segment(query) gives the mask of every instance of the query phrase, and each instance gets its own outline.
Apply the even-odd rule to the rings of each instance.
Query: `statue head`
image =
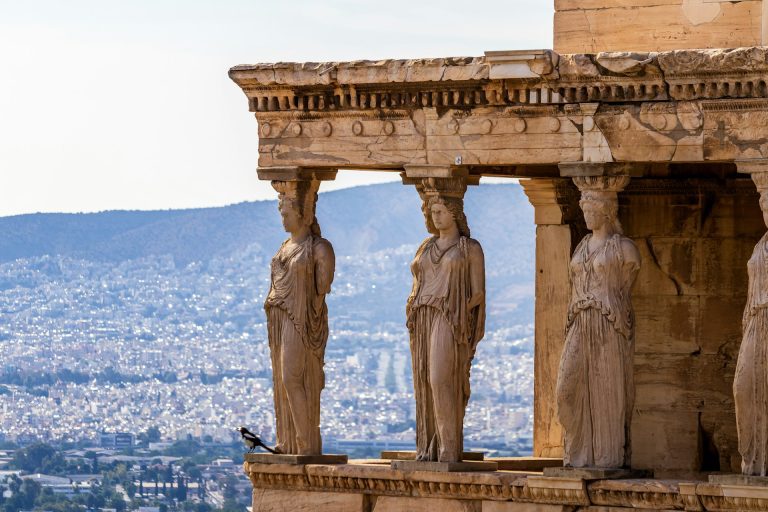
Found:
[[[764,222],[768,227],[768,173],[764,172],[756,172],[751,174],[752,179],[756,186],[760,195],[760,199],[759,203],[763,216]]]
[[[463,199],[449,196],[433,195],[428,200],[426,204],[428,213],[427,218],[427,224],[429,232],[433,234],[439,234],[440,230],[449,228],[451,224],[455,224],[461,236],[470,237],[470,232],[464,210]]]
[[[597,177],[577,177],[573,180],[581,192],[581,198],[579,204],[583,212],[587,228],[592,231],[601,229],[607,225],[612,233],[622,234],[623,230],[618,217],[618,201],[617,192],[625,187],[629,181],[629,176],[599,176]]]
[[[764,222],[768,228],[768,191],[761,193],[759,202],[763,217]]]
[[[609,193],[604,195],[599,193],[591,192],[582,193],[582,197],[579,203],[583,213],[586,225],[589,230],[598,230],[607,224],[611,227],[613,232],[619,233],[623,233],[618,217],[618,202],[615,193]]]
[[[303,180],[301,181],[273,181],[272,185],[279,194],[278,208],[281,215],[284,228],[288,233],[294,233],[308,226],[311,233],[317,236],[321,235],[320,227],[315,216],[315,208],[319,186],[319,180]]]

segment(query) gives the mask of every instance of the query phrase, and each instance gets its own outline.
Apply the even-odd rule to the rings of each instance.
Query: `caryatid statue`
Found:
[[[264,305],[266,313],[273,374],[274,400],[276,422],[277,452],[285,454],[308,455],[322,455],[322,444],[320,432],[320,395],[324,385],[324,356],[328,335],[328,316],[325,297],[330,291],[334,275],[335,257],[331,244],[322,237],[315,215],[315,208],[319,183],[316,179],[295,181],[272,181],[272,185],[279,192],[279,208],[284,228],[290,235],[272,259],[270,289]]]
[[[463,208],[463,196],[466,189],[464,178],[427,178],[417,188],[425,203],[424,212],[428,230],[432,235],[421,244],[411,265],[413,287],[406,306],[407,324],[409,331],[416,404],[416,427],[417,461],[457,462],[462,460],[463,446],[463,419],[470,394],[469,379],[470,367],[478,343],[484,336],[485,304],[485,281],[483,252],[479,243],[471,238]]]
[[[741,472],[746,475],[768,476],[768,233],[766,233],[756,245],[747,265],[749,279],[747,301],[742,320],[743,336],[739,352],[733,386],[735,402],[739,450],[742,459]],[[753,172],[752,178],[760,193],[760,205],[764,221],[768,226],[768,172]]]
[[[633,370],[634,338],[634,316],[631,301],[631,289],[640,268],[640,255],[634,242],[623,234],[618,218],[617,193],[628,184],[629,178],[625,176],[574,177],[581,194],[580,202],[587,228],[593,232],[584,237],[575,250],[570,263],[571,295],[567,319],[565,344],[560,363],[557,385],[558,416],[564,430],[564,465],[570,467],[622,468],[629,463],[629,430],[634,399]]]

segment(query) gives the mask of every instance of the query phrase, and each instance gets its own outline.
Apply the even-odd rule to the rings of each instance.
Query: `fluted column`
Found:
[[[563,336],[569,299],[568,272],[570,259],[573,248],[584,233],[583,220],[578,204],[578,191],[570,178],[538,178],[534,179],[521,179],[520,183],[534,208],[534,215],[536,226],[535,309],[534,404],[534,457],[563,457],[563,438],[562,427],[557,417],[556,388],[557,374],[564,341]]]

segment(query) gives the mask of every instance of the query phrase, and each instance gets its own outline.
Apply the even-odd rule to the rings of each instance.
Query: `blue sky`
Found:
[[[164,1],[0,0],[0,216],[41,211],[96,211],[110,209],[158,209],[222,205],[247,200],[274,198],[274,190],[256,179],[257,125],[241,92],[227,77],[227,68],[243,62],[310,61],[481,55],[486,50],[551,48],[552,0],[422,1],[392,0],[380,2],[338,0],[312,1]],[[393,178],[385,174],[342,172],[333,188]]]

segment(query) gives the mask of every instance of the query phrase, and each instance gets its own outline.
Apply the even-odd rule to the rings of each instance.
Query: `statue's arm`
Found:
[[[485,303],[485,277],[484,256],[482,248],[479,243],[475,242],[470,244],[469,249],[469,265],[471,294],[468,306],[470,310]]]
[[[331,244],[324,240],[316,245],[314,254],[315,264],[315,280],[316,290],[319,295],[327,295],[331,290],[331,285],[334,279],[335,265],[335,255]]]
[[[641,257],[636,245],[632,240],[627,238],[622,241],[621,247],[624,259],[624,263],[622,271],[625,285],[628,289],[632,287],[639,272],[641,263]]]

